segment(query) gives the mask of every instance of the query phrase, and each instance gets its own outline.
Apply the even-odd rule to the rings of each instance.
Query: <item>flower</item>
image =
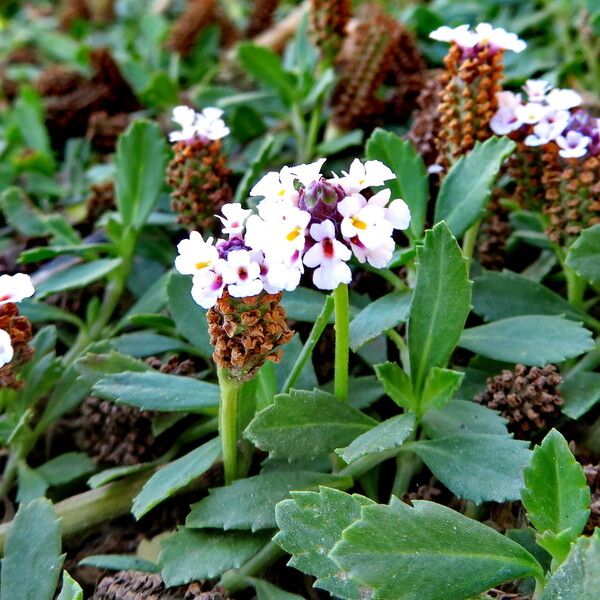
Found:
[[[213,237],[209,238],[205,241],[199,232],[194,231],[190,233],[189,239],[185,239],[180,242],[177,247],[179,254],[175,260],[175,266],[178,272],[185,275],[194,275],[206,269],[210,269],[219,258],[219,251],[213,244]]]
[[[171,142],[184,141],[195,137],[204,138],[211,140],[218,140],[228,135],[230,130],[221,118],[223,114],[223,110],[213,107],[207,107],[199,113],[195,112],[192,108],[185,106],[179,106],[173,109],[173,121],[181,126],[181,130],[172,132],[168,135]]]
[[[561,135],[556,138],[557,143],[560,148],[559,155],[564,158],[579,158],[586,155],[591,142],[591,138],[577,131],[572,130],[567,132],[565,136]]]
[[[505,50],[511,50],[518,53],[522,52],[526,47],[526,43],[518,38],[516,34],[508,32],[502,28],[495,28],[491,25],[487,23],[481,23],[476,26],[475,31],[470,31],[469,25],[462,25],[452,29],[452,28],[445,26],[440,27],[430,33],[430,38],[438,41],[447,42],[453,42],[464,49],[470,49],[479,46],[489,45],[493,48]]]
[[[529,102],[526,104],[518,106],[514,110],[516,118],[523,124],[536,124],[544,117],[548,108],[537,102]]]
[[[321,173],[320,173],[322,165],[327,161],[323,158],[309,164],[301,164],[290,168],[290,171],[303,186],[308,186],[313,182],[321,178]]]
[[[19,273],[12,276],[4,274],[0,276],[0,306],[9,303],[18,303],[24,299],[32,296],[35,292],[30,276],[26,274]]]
[[[523,88],[527,95],[530,102],[542,102],[545,100],[547,92],[552,87],[549,83],[544,80],[538,79],[529,79],[523,87]]]
[[[222,270],[223,280],[228,286],[228,290],[231,296],[238,298],[258,295],[263,290],[263,283],[260,277],[261,273],[261,268],[259,263],[253,258],[248,250],[235,250],[228,253],[226,261],[222,263]]]
[[[266,273],[263,278],[263,282],[265,289],[268,293],[274,293],[284,290],[293,291],[300,283],[301,276],[304,271],[300,252],[296,251],[292,256],[282,261],[275,258],[267,258],[265,261]]]
[[[342,171],[343,177],[338,179],[337,183],[343,187],[347,194],[351,194],[359,192],[368,187],[379,186],[384,184],[384,182],[395,177],[391,169],[378,160],[370,160],[363,164],[358,158],[351,163],[349,172]]]
[[[376,268],[385,268],[389,263],[392,258],[395,247],[395,244],[392,237],[389,237],[373,249],[369,249],[363,246],[358,238],[354,238],[349,240],[353,251],[358,260],[362,263],[367,262]]]
[[[568,111],[549,110],[542,119],[542,120],[533,127],[533,133],[528,135],[524,141],[525,145],[530,146],[539,146],[544,145],[556,139],[564,130],[568,122],[570,115]]]
[[[298,193],[294,185],[294,175],[289,167],[283,167],[280,172],[271,171],[261,178],[253,187],[250,191],[250,196],[254,197],[259,196],[263,196],[265,200],[275,202],[288,202],[293,204],[297,204]]]
[[[501,91],[496,94],[496,100],[497,98],[499,108],[509,108],[514,109],[515,107],[520,105],[522,101],[521,94],[517,94],[509,91]]]
[[[13,359],[14,353],[10,335],[4,330],[0,328],[0,368],[7,364]]]
[[[506,135],[520,128],[523,123],[517,116],[513,107],[501,106],[490,120],[490,127],[495,134],[500,135]]]
[[[215,215],[223,224],[222,231],[232,237],[241,235],[244,229],[244,224],[247,218],[252,214],[252,210],[242,208],[241,204],[237,203],[231,203],[223,206],[221,211],[224,216]]]
[[[547,94],[546,101],[550,107],[557,110],[568,110],[582,104],[582,97],[575,90],[569,89],[553,89]]]
[[[469,31],[469,25],[465,24],[455,28],[451,28],[447,26],[442,26],[431,32],[429,37],[434,40],[448,43],[453,42],[462,47],[463,48],[473,48],[478,42],[478,36],[473,32]]]

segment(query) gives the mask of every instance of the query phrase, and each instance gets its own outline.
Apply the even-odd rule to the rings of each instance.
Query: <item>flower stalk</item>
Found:
[[[241,383],[230,377],[229,373],[226,369],[218,368],[218,376],[221,393],[221,401],[219,411],[219,430],[221,439],[225,484],[229,485],[237,478],[238,470],[238,397]]]
[[[334,394],[339,400],[346,401],[348,397],[349,345],[350,338],[349,327],[350,314],[349,313],[349,307],[348,286],[345,284],[340,284],[333,292],[335,307],[335,355],[334,378]]]

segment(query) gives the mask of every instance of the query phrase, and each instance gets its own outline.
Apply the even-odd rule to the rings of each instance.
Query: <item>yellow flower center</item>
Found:
[[[210,261],[207,261],[203,262],[199,262],[195,264],[196,269],[199,270],[200,270],[210,265]]]
[[[367,227],[366,222],[362,221],[356,217],[352,217],[351,220],[354,227],[358,229],[365,230]]]
[[[279,196],[282,197],[285,195],[285,188],[284,190],[283,188],[279,190],[278,193]]]
[[[296,227],[287,234],[286,239],[291,242],[292,241],[296,239],[300,234],[301,230],[299,227]]]

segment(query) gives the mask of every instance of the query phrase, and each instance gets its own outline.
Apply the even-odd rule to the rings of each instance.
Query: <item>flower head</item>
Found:
[[[0,275],[0,306],[9,303],[18,303],[24,299],[32,296],[35,292],[30,276],[22,273],[19,273],[12,276],[8,275]]]
[[[526,43],[518,38],[516,34],[508,32],[502,28],[495,28],[491,25],[487,23],[481,23],[476,26],[475,31],[471,31],[468,25],[462,25],[455,28],[444,26],[438,28],[431,33],[430,37],[435,40],[445,42],[452,42],[464,49],[472,49],[476,47],[488,46],[497,50],[510,50],[519,53],[523,51],[526,47]]]
[[[250,196],[254,197],[261,196],[267,201],[278,202],[288,202],[296,205],[298,198],[298,193],[294,184],[295,178],[292,171],[289,167],[285,167],[278,172],[272,171],[261,178],[253,187],[250,191]]]
[[[394,174],[389,167],[380,161],[376,160],[367,161],[363,164],[359,159],[355,159],[351,164],[348,172],[342,171],[343,177],[339,179],[339,183],[348,194],[359,192],[366,188],[383,185],[385,181],[395,178]]]
[[[173,113],[172,120],[181,126],[181,130],[169,133],[169,140],[173,142],[189,140],[196,137],[211,140],[217,140],[225,137],[231,132],[222,119],[223,112],[220,108],[208,107],[198,113],[191,108],[186,106],[179,106],[173,109]]]
[[[4,330],[0,328],[0,367],[2,367],[10,362],[13,358],[14,354],[14,350],[11,342],[11,338],[9,334]]]
[[[231,296],[239,298],[258,295],[263,290],[263,283],[260,277],[261,273],[261,267],[258,261],[254,259],[248,250],[233,250],[227,256],[227,260],[222,263],[222,272],[223,280],[228,286],[228,290]]]
[[[175,260],[175,266],[178,272],[185,275],[195,275],[207,269],[211,269],[215,263],[219,258],[219,251],[213,244],[213,237],[209,238],[205,241],[200,233],[193,231],[188,238],[181,241],[177,247],[179,254]]]

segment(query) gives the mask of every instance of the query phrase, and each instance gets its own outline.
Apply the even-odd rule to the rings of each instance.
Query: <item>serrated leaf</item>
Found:
[[[259,534],[240,531],[229,532],[194,530],[182,528],[161,542],[162,549],[159,558],[162,578],[168,587],[185,584],[195,581],[217,577],[227,570],[239,567],[257,553],[268,540],[268,534]]]
[[[474,148],[466,155],[461,157],[452,167],[444,178],[436,202],[434,222],[445,221],[455,237],[459,237],[484,214],[487,203],[491,195],[492,189],[504,160],[512,153],[515,147],[515,143],[506,137],[499,138],[492,137],[483,143],[477,142]]]
[[[592,600],[600,597],[600,570],[598,566],[600,562],[600,530],[596,529],[595,533],[591,538],[581,537],[572,548],[567,558],[554,573],[550,578],[539,600]]]
[[[440,223],[426,233],[423,246],[417,249],[418,270],[408,327],[408,343],[413,387],[417,395],[422,391],[428,373],[432,367],[445,367],[458,341],[470,310],[471,290],[467,263],[456,241],[445,223]]]
[[[134,555],[105,554],[103,555],[92,555],[86,557],[78,563],[81,566],[89,566],[104,570],[113,570],[117,571],[124,570],[132,570],[150,573],[156,573],[160,571],[159,565]]]
[[[440,408],[452,400],[455,394],[459,388],[464,377],[464,373],[448,369],[443,369],[435,366],[428,374],[425,382],[422,394],[422,405],[421,410],[426,411],[435,408]]]
[[[402,198],[410,208],[411,220],[409,230],[415,239],[419,239],[422,235],[429,194],[429,181],[423,159],[410,142],[401,138],[393,132],[377,128],[366,143],[366,155],[368,159],[381,161],[385,164],[394,172],[396,179],[385,183],[391,189],[393,198]]]
[[[219,405],[220,393],[218,385],[197,380],[193,378],[150,371],[146,372],[129,372],[108,375],[96,383],[93,388],[94,394],[112,401],[138,407],[144,410],[198,412],[212,414]]]
[[[414,501],[414,508],[393,497],[389,506],[377,505],[363,507],[360,519],[345,530],[342,539],[329,555],[349,576],[366,586],[374,599],[397,600],[414,600],[424,598],[428,600],[464,600],[506,581],[532,575],[540,578],[544,575],[538,562],[522,547],[491,528],[439,504],[426,501]]]
[[[350,347],[355,352],[362,346],[388,330],[396,327],[408,318],[412,296],[409,292],[392,292],[381,297],[369,304],[350,321]]]
[[[296,458],[316,456],[333,451],[339,445],[349,443],[359,435],[376,425],[375,421],[347,403],[336,399],[333,395],[317,390],[311,392],[293,390],[288,394],[282,394],[275,397],[274,403],[258,413],[245,431],[245,435],[258,447],[269,452],[272,458],[282,457],[291,460]]]
[[[0,578],[0,600],[53,600],[64,558],[61,554],[61,537],[59,521],[50,502],[45,499],[37,499],[28,504],[21,504],[6,538]]]
[[[504,319],[487,324],[467,329],[461,334],[459,345],[475,353],[497,360],[512,363],[520,363],[530,366],[542,366],[549,363],[557,363],[569,358],[575,357],[593,348],[594,344],[591,332],[583,327],[580,323],[556,316],[538,315],[528,315]]]
[[[507,435],[506,420],[496,412],[475,402],[456,399],[439,409],[434,409],[426,413],[423,418],[423,427],[428,437],[433,438],[448,437],[468,433],[479,433],[495,435]]]
[[[600,284],[600,223],[588,228],[584,229],[579,237],[570,248],[566,260],[566,264],[575,270],[581,277],[594,284]]]
[[[157,123],[143,120],[135,120],[118,139],[115,160],[116,167],[115,178],[115,192],[117,204],[124,226],[131,225],[138,229],[143,226],[157,203],[163,184],[168,152],[163,132]]]
[[[463,434],[409,443],[403,447],[418,454],[437,478],[457,496],[478,503],[489,501],[500,502],[519,499],[523,481],[523,469],[528,465],[531,453],[528,449],[528,442],[515,440],[507,435],[498,435],[479,433],[463,433]]]
[[[522,491],[522,501],[531,522],[540,534],[549,532],[557,536],[566,531],[569,535],[561,537],[562,555],[558,556],[546,544],[542,545],[560,561],[566,556],[572,543],[584,529],[590,512],[590,493],[583,470],[573,455],[566,440],[557,430],[553,429],[546,436],[540,445],[534,449],[530,465],[525,469],[524,476],[525,487]]]
[[[561,409],[563,413],[573,419],[577,419],[581,417],[600,401],[600,373],[588,372],[580,372],[573,375],[567,375],[560,386],[560,390],[564,403]]]
[[[315,489],[322,485],[333,487],[351,483],[348,479],[327,474],[292,470],[293,471],[273,471],[233,482],[230,486],[210,489],[210,495],[194,505],[186,520],[186,528],[203,528],[212,527],[226,529],[248,529],[254,531],[276,527],[275,514],[275,505],[290,496],[290,491]]]
[[[280,502],[276,508],[276,518],[279,531],[273,540],[292,556],[287,564],[317,578],[314,586],[330,592],[333,596],[353,600],[361,597],[359,585],[345,576],[328,554],[341,537],[343,531],[361,516],[361,506],[373,504],[372,500],[359,495],[350,495],[343,492],[327,488],[322,488],[317,492],[297,492],[292,495],[292,499]]]
[[[57,599],[58,600],[83,600],[83,591],[79,584],[71,577],[67,571],[63,571],[62,584],[61,591]]]
[[[349,464],[365,456],[384,453],[398,449],[414,431],[416,420],[414,413],[407,413],[390,418],[384,421],[369,431],[359,436],[349,446],[335,450],[342,457],[345,462]]]
[[[397,404],[407,410],[415,410],[415,401],[410,376],[402,370],[398,364],[390,362],[375,365],[376,376],[383,385],[385,393]]]
[[[221,450],[220,439],[217,437],[204,444],[180,458],[160,469],[147,481],[142,489],[133,501],[132,512],[136,519],[139,519],[153,508],[206,472],[219,458]]]

